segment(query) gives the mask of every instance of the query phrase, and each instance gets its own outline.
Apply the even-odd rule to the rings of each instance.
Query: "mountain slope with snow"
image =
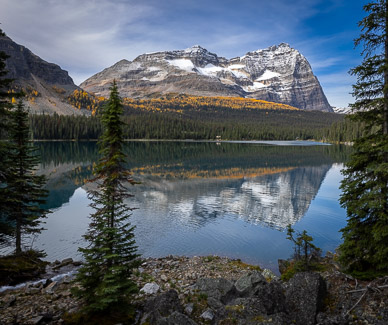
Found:
[[[266,49],[249,52],[244,56],[234,58],[229,60],[218,56],[197,45],[184,50],[170,51],[144,54],[139,56],[134,61],[122,60],[89,78],[80,85],[83,89],[101,96],[108,96],[110,83],[115,79],[122,97],[146,98],[175,92],[203,96],[230,96],[260,99],[289,105],[307,110],[333,111],[329,104],[317,79],[314,75],[310,65],[304,56],[287,44],[283,43]]]

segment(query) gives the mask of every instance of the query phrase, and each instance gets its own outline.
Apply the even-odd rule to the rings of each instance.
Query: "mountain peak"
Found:
[[[204,48],[197,44],[195,45],[194,45],[186,49],[187,50],[200,49],[204,49]]]
[[[27,48],[14,42],[12,39],[6,36],[0,36],[0,50],[6,53],[9,57],[6,61],[7,78],[14,79],[12,86],[15,89],[23,90],[26,102],[33,112],[46,113],[51,113],[56,112],[60,114],[80,114],[80,111],[74,109],[70,104],[66,103],[66,97],[78,88],[66,71],[56,64],[47,62],[32,52]]]
[[[270,46],[267,48],[263,49],[259,49],[256,51],[254,52],[259,53],[260,53],[264,51],[279,52],[286,52],[292,50],[293,50],[289,44],[283,42],[277,45],[274,45]]]
[[[277,102],[304,109],[314,110],[331,111],[331,108],[307,60],[287,43],[281,43],[268,48],[248,53],[242,57],[237,57],[229,60],[207,50],[199,45],[195,45],[185,49],[161,52],[150,55],[141,55],[132,62],[130,66],[123,68],[113,66],[105,70],[103,74],[93,76],[80,85],[83,89],[106,97],[109,90],[106,85],[106,80],[116,79],[120,91],[124,97],[132,97],[141,98],[146,97],[151,93],[158,93],[163,94],[171,92],[182,93],[204,96],[229,96],[253,98]]]
[[[204,52],[209,53],[209,51],[201,46],[199,45],[194,45],[190,47],[185,49],[186,50],[182,50],[186,53],[199,53]]]

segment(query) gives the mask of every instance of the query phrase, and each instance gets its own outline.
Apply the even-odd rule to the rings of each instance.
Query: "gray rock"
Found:
[[[71,264],[73,263],[73,259],[71,258],[67,258],[63,260],[62,259],[61,263],[63,266],[66,265]]]
[[[38,316],[36,317],[35,317],[29,320],[28,323],[29,324],[34,325],[41,324],[39,323],[43,322],[44,318],[44,316]]]
[[[196,284],[196,288],[201,292],[207,295],[208,298],[213,298],[218,300],[225,304],[235,296],[236,292],[234,285],[231,281],[221,278],[216,279],[206,278],[200,278]]]
[[[144,285],[142,289],[140,289],[140,292],[150,295],[155,294],[159,291],[160,288],[159,285],[154,282],[150,283],[148,283]]]
[[[186,314],[191,315],[194,309],[194,304],[192,303],[188,303],[185,307],[184,311],[185,311]]]
[[[208,309],[200,315],[201,318],[205,320],[211,321],[213,320],[215,315],[214,314],[212,310],[210,309]]]
[[[264,276],[260,273],[256,271],[255,272],[249,273],[239,278],[235,283],[235,287],[239,296],[247,296],[253,293],[255,286],[260,283],[266,283]]]
[[[224,307],[224,304],[219,300],[212,297],[209,297],[207,300],[207,302],[208,306],[214,310],[218,310]]]
[[[59,282],[55,281],[51,282],[45,289],[45,292],[49,294],[53,294],[55,292],[59,285]]]
[[[168,282],[168,279],[166,275],[164,274],[163,273],[160,277],[162,281],[166,282],[167,280]]]
[[[170,290],[153,298],[147,300],[144,307],[144,314],[141,321],[141,324],[148,322],[151,324],[155,324],[162,319],[170,316],[173,312],[177,312],[181,313],[183,312],[183,308],[179,301],[178,294],[175,290]]]
[[[326,286],[322,277],[318,273],[305,272],[298,273],[288,282],[285,295],[287,308],[292,321],[296,324],[305,325],[316,324],[316,317],[319,311],[323,310],[323,302],[326,292]]]
[[[262,274],[266,280],[270,280],[271,281],[275,279],[279,279],[272,271],[268,269],[265,269],[261,272]]]
[[[265,309],[267,314],[270,314],[284,312],[286,311],[285,302],[284,288],[281,282],[277,281],[271,281],[273,282],[263,284],[259,284],[255,289],[254,297],[260,301],[258,303]]]

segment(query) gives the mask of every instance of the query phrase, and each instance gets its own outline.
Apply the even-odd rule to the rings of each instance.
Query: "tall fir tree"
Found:
[[[41,223],[43,219],[49,211],[41,207],[45,200],[47,193],[44,187],[46,181],[44,175],[36,175],[36,170],[39,163],[39,158],[33,145],[29,138],[29,124],[28,113],[24,108],[22,101],[20,100],[16,108],[12,113],[11,126],[9,131],[10,143],[8,157],[10,166],[6,181],[7,185],[5,192],[7,196],[7,209],[8,219],[14,226],[14,231],[12,236],[15,240],[15,253],[20,254],[23,250],[23,236],[36,234],[42,231]]]
[[[347,209],[347,225],[342,230],[344,242],[340,247],[340,260],[351,271],[363,272],[372,271],[380,273],[388,273],[388,4],[387,0],[372,1],[363,7],[368,15],[360,21],[361,33],[359,38],[355,40],[355,45],[363,45],[362,53],[364,57],[363,63],[350,71],[357,77],[357,81],[353,88],[353,95],[356,100],[352,107],[354,114],[352,118],[365,123],[368,133],[369,134],[357,140],[354,145],[354,153],[343,172],[345,176],[341,186],[343,193],[341,197],[341,205]]]
[[[11,100],[13,95],[9,92],[12,79],[7,78],[6,61],[9,56],[4,52],[0,50],[0,242],[8,240],[14,229],[8,218],[8,209],[6,189],[6,180],[10,165],[9,167],[7,156],[9,151],[9,142],[3,140],[7,135],[9,128],[9,111],[12,106]],[[0,38],[6,36],[4,32],[0,29]]]
[[[130,196],[125,186],[129,184],[135,184],[125,166],[125,156],[123,152],[123,123],[121,119],[123,109],[115,81],[110,89],[110,97],[107,103],[103,108],[100,117],[103,128],[103,134],[99,142],[99,150],[101,157],[94,171],[97,190],[89,190],[89,196],[92,200],[91,206],[96,210],[90,217],[91,221],[88,230],[84,237],[88,243],[87,248],[79,248],[84,257],[84,262],[77,275],[76,280],[82,287],[74,292],[84,299],[85,305],[84,311],[91,313],[105,312],[115,310],[127,302],[132,293],[137,292],[137,288],[133,281],[129,279],[133,269],[138,263],[137,249],[134,238],[134,228],[129,221],[131,208],[126,206],[124,199]]]

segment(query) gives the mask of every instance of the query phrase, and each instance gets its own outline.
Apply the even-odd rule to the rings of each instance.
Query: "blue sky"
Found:
[[[4,0],[0,0],[0,19],[1,27],[14,41],[27,47],[46,61],[57,63],[68,72],[77,85],[94,74],[124,58],[130,60],[143,53],[186,48],[198,44],[212,52],[227,58],[241,56],[248,52],[284,42],[288,43],[303,54],[309,61],[331,105],[345,107],[353,101],[350,94],[355,79],[348,74],[349,69],[361,63],[360,48],[354,49],[353,41],[359,34],[358,22],[364,15],[362,8],[367,0],[183,0]]]

